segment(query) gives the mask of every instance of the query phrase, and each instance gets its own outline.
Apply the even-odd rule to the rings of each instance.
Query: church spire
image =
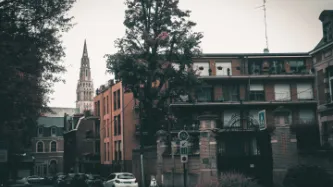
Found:
[[[88,57],[87,47],[86,42],[86,38],[84,41],[83,55],[83,56],[87,56]]]

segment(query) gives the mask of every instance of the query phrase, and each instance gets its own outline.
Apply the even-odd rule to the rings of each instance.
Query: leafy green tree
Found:
[[[142,115],[145,120],[143,128],[147,130],[150,136],[154,134],[166,120],[175,119],[168,113],[166,103],[169,98],[188,92],[199,82],[195,71],[191,70],[192,59],[199,56],[201,52],[199,45],[203,36],[201,33],[192,31],[192,28],[197,24],[189,20],[190,14],[190,10],[181,10],[178,6],[180,0],[126,0],[127,9],[125,12],[125,19],[124,24],[126,28],[125,36],[116,40],[115,45],[118,50],[116,54],[106,55],[108,72],[114,73],[116,79],[120,79],[127,90],[133,92],[134,97],[139,100],[143,106]],[[140,84],[144,88],[139,92]]]
[[[35,129],[36,120],[42,111],[47,108],[48,98],[48,94],[52,92],[52,87],[54,83],[62,80],[58,75],[66,70],[61,62],[62,58],[65,54],[60,38],[62,33],[67,31],[73,26],[71,22],[73,18],[66,15],[76,0],[0,0],[0,104],[0,141],[6,142],[9,147],[11,152],[18,151],[23,148],[25,144],[29,143]]]

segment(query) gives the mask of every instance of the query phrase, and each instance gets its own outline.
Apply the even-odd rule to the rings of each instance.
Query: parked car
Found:
[[[86,183],[88,186],[89,187],[103,187],[103,181],[104,181],[102,177],[98,175],[89,174],[85,175],[87,176]]]
[[[33,175],[34,176],[30,176],[26,177],[26,178],[30,184],[40,184],[44,182],[45,178],[39,176]]]
[[[23,178],[13,181],[9,181],[9,186],[12,187],[32,187],[32,185],[28,182],[27,178]]]
[[[127,173],[124,172],[120,173],[113,173],[108,177],[104,183],[103,182],[104,187],[125,187],[123,186],[130,187],[138,187],[138,183],[135,177],[132,173]]]
[[[65,185],[65,181],[66,175],[58,175],[57,178],[54,183],[54,187],[64,187]]]

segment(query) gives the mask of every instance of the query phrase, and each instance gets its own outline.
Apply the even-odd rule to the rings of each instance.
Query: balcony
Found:
[[[249,101],[263,101],[267,100],[265,98],[265,91],[250,91],[249,94]]]

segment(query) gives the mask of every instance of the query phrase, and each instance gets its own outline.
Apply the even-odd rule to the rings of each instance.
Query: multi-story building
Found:
[[[101,120],[100,132],[101,142],[101,164],[105,167],[105,172],[116,171],[131,171],[132,165],[132,151],[136,146],[135,131],[136,121],[137,121],[135,113],[133,109],[135,105],[135,100],[132,93],[126,93],[120,81],[109,80],[107,84],[100,86],[100,88],[96,90],[96,96],[94,99],[95,116],[99,116]]]
[[[34,174],[41,176],[55,175],[57,173],[63,171],[63,164],[64,142],[63,138],[64,120],[64,114],[75,114],[75,108],[51,108],[51,112],[46,113],[37,120],[37,129],[36,136],[32,140],[33,150],[35,161],[35,165]]]
[[[317,76],[316,87],[317,85],[318,105],[319,117],[321,136],[321,142],[324,147],[332,147],[333,145],[332,137],[333,119],[333,63],[333,10],[326,10],[321,13],[319,18],[322,23],[323,36],[318,44],[310,53],[313,57],[314,66]]]
[[[84,113],[85,110],[93,111],[93,100],[94,88],[91,73],[90,62],[87,49],[86,40],[84,42],[83,54],[82,54],[80,71],[79,80],[77,84],[77,88],[76,93],[77,93],[76,106],[79,111],[79,113]]]
[[[205,54],[199,59],[194,59],[193,67],[199,72],[199,77],[205,83],[191,94],[172,99],[170,107],[178,120],[175,124],[170,125],[170,133],[173,147],[164,150],[163,164],[158,165],[164,175],[164,181],[172,181],[168,173],[172,171],[182,173],[179,157],[179,140],[176,134],[181,130],[186,130],[190,135],[190,152],[188,166],[189,182],[198,183],[209,183],[210,179],[222,171],[231,170],[239,170],[259,179],[265,184],[271,183],[273,178],[282,181],[284,174],[291,165],[298,164],[298,151],[306,150],[316,146],[316,139],[307,137],[307,130],[297,130],[301,127],[312,127],[312,130],[317,128],[316,105],[315,74],[312,68],[312,59],[308,53],[261,53],[257,54]],[[259,129],[259,123],[258,112],[265,109],[267,129]],[[171,159],[176,157],[176,163]]]
[[[99,117],[93,116],[88,112],[84,114],[76,114],[72,116],[65,115],[64,150],[64,173],[76,172],[87,173],[99,174],[100,170],[100,132],[99,134],[100,126],[100,121]]]

